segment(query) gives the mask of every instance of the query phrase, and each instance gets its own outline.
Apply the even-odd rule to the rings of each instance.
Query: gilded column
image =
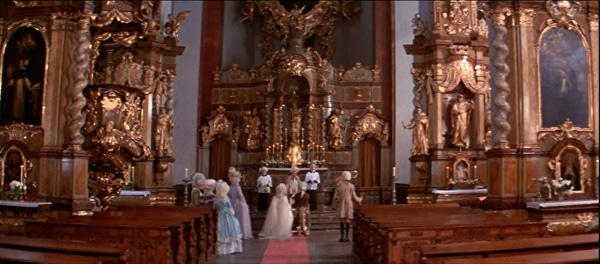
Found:
[[[494,125],[499,129],[494,137],[494,148],[504,149],[509,147],[507,137],[511,130],[511,126],[508,120],[511,110],[508,100],[511,90],[510,86],[507,80],[510,70],[507,60],[509,50],[505,41],[507,33],[507,29],[505,25],[506,16],[511,16],[511,10],[505,7],[499,7],[491,11],[494,28],[496,33],[492,42],[493,47],[496,49],[496,53],[492,61],[492,65],[497,69],[497,72],[493,79],[493,83],[498,90],[498,91],[493,101],[498,110],[494,120]]]
[[[599,63],[599,45],[600,47],[598,30],[599,28],[599,18],[598,14],[589,13],[588,16],[590,34],[589,35],[592,68],[591,72],[596,73],[600,70]],[[599,148],[600,137],[599,134],[599,128],[598,115],[600,114],[599,109],[599,90],[600,86],[599,81],[599,75],[597,74],[592,74],[592,79],[593,99],[594,97],[593,105],[594,109],[593,114],[597,116],[593,116],[593,124],[594,136],[595,140],[594,147],[597,151]]]

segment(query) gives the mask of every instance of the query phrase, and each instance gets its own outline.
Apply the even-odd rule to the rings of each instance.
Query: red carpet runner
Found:
[[[309,255],[307,242],[306,237],[294,236],[293,239],[285,240],[271,239],[268,244],[262,259],[261,264],[306,264],[310,263],[309,260]]]

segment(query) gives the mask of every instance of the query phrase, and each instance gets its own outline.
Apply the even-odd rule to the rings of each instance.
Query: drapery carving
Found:
[[[489,86],[489,71],[480,65],[474,65],[466,58],[472,48],[466,45],[450,45],[448,49],[451,55],[464,55],[463,59],[459,60],[455,60],[445,65],[440,63],[432,65],[433,71],[433,76],[430,78],[428,83],[435,92],[442,93],[446,93],[454,91],[459,85],[460,81],[473,93],[479,94],[485,92]]]
[[[387,146],[389,137],[389,126],[387,122],[377,113],[372,105],[369,105],[364,113],[359,115],[355,117],[357,119],[352,136],[352,141],[357,142],[362,141],[369,136],[373,137],[378,140],[381,144],[381,146]]]

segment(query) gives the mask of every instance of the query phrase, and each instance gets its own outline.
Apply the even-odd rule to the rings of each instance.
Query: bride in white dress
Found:
[[[265,221],[261,230],[258,235],[265,238],[288,239],[292,239],[292,230],[293,218],[292,209],[287,196],[287,187],[284,183],[280,183],[276,189],[276,196],[274,196],[269,207]]]

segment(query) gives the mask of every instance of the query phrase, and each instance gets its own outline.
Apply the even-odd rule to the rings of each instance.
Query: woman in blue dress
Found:
[[[229,185],[225,182],[219,181],[216,187],[217,193],[212,206],[218,210],[217,243],[218,241],[218,254],[229,254],[239,252],[243,252],[242,243],[242,233],[239,221],[234,215],[234,211],[228,197],[228,193],[230,189]]]

